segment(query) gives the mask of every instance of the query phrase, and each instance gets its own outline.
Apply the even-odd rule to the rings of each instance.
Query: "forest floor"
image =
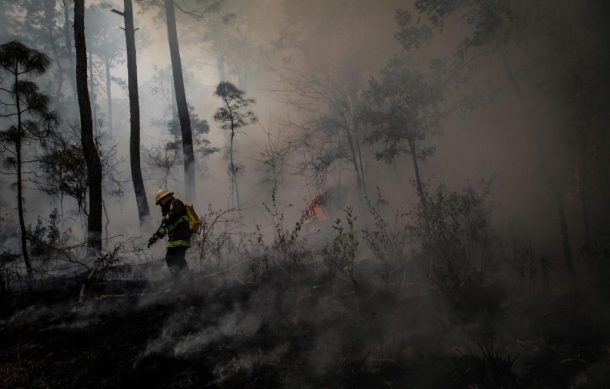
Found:
[[[308,272],[295,276],[278,271],[253,284],[224,279],[213,280],[194,275],[177,282],[111,281],[97,283],[85,303],[78,303],[79,284],[75,279],[58,280],[54,285],[13,294],[3,297],[0,315],[0,388],[122,388],[129,387],[200,388],[204,387],[289,388],[300,387],[391,388],[595,388],[610,387],[610,310],[603,304],[594,309],[580,302],[591,298],[583,295],[565,295],[550,306],[545,301],[499,306],[473,318],[458,318],[444,306],[432,304],[434,291],[414,285],[399,295],[368,285],[341,280],[326,274]]]

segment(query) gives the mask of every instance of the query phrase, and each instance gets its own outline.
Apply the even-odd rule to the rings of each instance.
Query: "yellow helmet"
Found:
[[[157,204],[158,205],[162,199],[166,198],[169,196],[173,196],[174,192],[171,192],[164,188],[163,188],[159,190],[155,196],[155,204]]]

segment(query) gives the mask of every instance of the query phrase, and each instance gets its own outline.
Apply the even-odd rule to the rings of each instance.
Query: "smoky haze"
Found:
[[[88,168],[81,149],[81,108],[77,94],[74,0],[0,0],[0,42],[3,46],[0,79],[0,151],[3,162],[0,178],[0,285],[1,331],[9,338],[53,331],[59,337],[39,347],[73,349],[71,335],[85,329],[101,337],[115,325],[126,330],[108,341],[130,346],[122,355],[96,350],[96,358],[115,361],[121,373],[100,373],[117,387],[159,382],[194,387],[286,386],[291,387],[495,387],[604,387],[608,376],[608,292],[610,218],[609,56],[609,2],[602,0],[309,0],[133,0],[140,120],[140,162],[151,217],[144,217],[134,189],[132,135],[124,9],[131,0],[85,0],[87,79],[96,145],[102,161],[102,250],[94,254],[84,249],[91,237]],[[163,245],[149,241],[163,219],[153,196],[163,187],[194,207],[204,223],[187,250],[188,276],[170,279]],[[11,73],[15,63],[5,44],[14,40],[49,57],[48,68]],[[167,5],[174,10],[182,71],[176,69],[175,43],[168,36]],[[23,77],[28,109],[17,115],[15,78]],[[26,386],[36,378],[15,373],[4,381],[14,387]],[[189,167],[185,118],[191,124],[195,164]],[[74,382],[87,386],[98,372],[80,372]],[[10,360],[8,347],[0,359],[18,373],[23,367]],[[179,77],[183,77],[187,106],[180,102]],[[195,184],[184,176],[194,170]]]
[[[183,66],[187,79],[187,98],[195,113],[208,122],[211,146],[223,150],[198,161],[200,190],[194,202],[201,208],[209,203],[218,208],[225,208],[229,185],[225,159],[226,135],[213,120],[213,114],[220,104],[213,91],[222,73],[258,102],[253,106],[260,123],[248,127],[238,136],[236,149],[246,169],[241,181],[248,208],[256,208],[271,195],[261,184],[261,152],[265,144],[265,131],[288,137],[297,130],[289,124],[307,122],[307,113],[286,101],[299,100],[284,79],[303,74],[315,76],[326,82],[353,82],[356,89],[364,89],[368,81],[393,55],[404,55],[396,38],[396,10],[400,8],[414,11],[413,3],[397,1],[369,2],[309,2],[305,4],[287,1],[226,2],[218,11],[209,11],[202,19],[178,11],[178,25]],[[434,140],[437,150],[425,163],[425,175],[433,182],[459,188],[469,181],[474,183],[494,177],[493,194],[497,221],[536,239],[552,240],[556,233],[552,205],[547,200],[548,191],[536,166],[537,149],[522,108],[516,99],[498,58],[482,55],[472,76],[474,84],[486,84],[489,88],[480,92],[485,103],[465,115],[452,115],[444,121],[441,136]],[[135,1],[138,68],[141,93],[142,145],[149,148],[168,136],[165,122],[172,119],[172,83],[166,30],[158,7]],[[118,173],[125,193],[121,198],[108,200],[117,206],[108,207],[112,229],[123,234],[122,227],[134,228],[129,180],[128,153],[129,124],[125,83],[127,73],[123,55],[111,69],[114,118],[111,139],[117,146]],[[372,150],[365,150],[371,188],[379,187],[383,193],[401,206],[412,207],[416,201],[408,159],[401,159],[390,165],[375,160]],[[462,20],[449,20],[441,33],[409,57],[414,66],[426,68],[432,60],[452,55],[461,39],[471,27]],[[123,9],[121,2],[91,2],[91,18],[99,20],[112,38],[109,42],[124,51],[121,17],[109,12],[111,8]],[[286,203],[303,204],[322,188],[312,187],[289,167],[297,160],[291,154],[283,173]],[[101,122],[107,120],[101,60],[94,57],[97,106]],[[355,178],[339,166],[329,183],[353,187]],[[553,154],[551,163],[561,169],[571,164],[572,156],[562,150]],[[178,163],[168,185],[180,192],[182,178]],[[153,194],[163,183],[150,174],[146,178],[147,193]],[[562,101],[550,101],[554,96],[543,96],[559,116],[565,112]],[[568,22],[569,6],[564,6],[556,17],[557,27]],[[29,213],[30,222],[50,211],[42,202],[42,207]],[[531,66],[520,52],[515,52],[517,66]],[[184,9],[197,11],[203,7],[196,2],[184,2]],[[565,143],[561,133],[551,133],[549,142]],[[5,41],[17,37],[7,30],[3,35]],[[18,8],[14,10],[16,17],[26,17]],[[225,71],[220,69],[219,58],[223,58]],[[91,46],[95,45],[96,37],[88,37]],[[28,40],[27,31],[20,31],[24,40]],[[541,99],[532,91],[531,99]],[[39,28],[34,20],[31,28]],[[535,42],[540,46],[549,42]]]

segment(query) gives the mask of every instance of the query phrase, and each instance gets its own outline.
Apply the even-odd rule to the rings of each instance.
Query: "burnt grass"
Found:
[[[551,302],[539,297],[526,299],[515,305],[498,304],[468,317],[458,315],[437,300],[435,289],[414,287],[412,292],[393,293],[370,284],[345,280],[327,273],[305,272],[298,275],[277,271],[268,274],[254,285],[226,279],[206,279],[196,275],[176,283],[149,283],[142,281],[109,281],[96,283],[85,302],[78,303],[79,281],[66,279],[27,291],[11,293],[2,297],[0,329],[0,388],[200,388],[204,387],[245,388],[305,387],[352,388],[610,388],[609,323],[607,304],[589,305],[593,298],[585,293],[573,292]]]

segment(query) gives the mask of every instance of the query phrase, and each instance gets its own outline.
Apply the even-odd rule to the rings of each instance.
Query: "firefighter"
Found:
[[[148,247],[152,246],[156,241],[168,235],[166,258],[166,262],[169,270],[175,276],[179,275],[188,268],[185,258],[186,251],[190,246],[190,232],[186,207],[182,201],[174,197],[174,193],[162,188],[157,193],[155,197],[155,203],[161,207],[162,215],[162,223],[158,229],[149,240]]]

